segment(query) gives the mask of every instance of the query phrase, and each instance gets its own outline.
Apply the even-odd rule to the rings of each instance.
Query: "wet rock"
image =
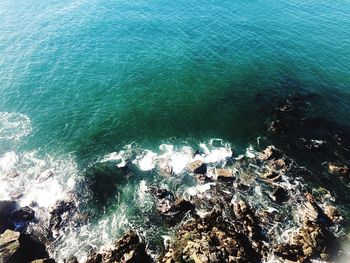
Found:
[[[343,176],[349,176],[350,174],[350,169],[345,165],[338,165],[334,163],[329,163],[328,166],[328,170],[330,174],[338,175]]]
[[[310,150],[318,150],[316,151],[324,150],[327,146],[327,142],[323,140],[307,139],[303,138],[299,138],[297,144],[305,149]]]
[[[29,207],[27,206],[26,206],[12,212],[11,217],[12,220],[17,221],[32,221],[35,217],[35,211]]]
[[[170,248],[165,254],[161,262],[245,262],[259,262],[261,258],[253,249],[246,237],[235,231],[234,225],[230,223],[222,218],[220,211],[213,211],[205,216],[204,218],[197,217],[186,222],[179,228],[176,234],[176,239],[171,243]]]
[[[168,204],[164,205],[162,204],[161,206],[157,205],[157,210],[161,213],[162,217],[166,219],[170,224],[174,224],[180,221],[185,214],[194,210],[194,205],[190,202],[186,200],[182,199],[177,199],[176,201],[172,203],[168,203],[167,200],[165,202]],[[163,201],[160,202],[163,203]]]
[[[27,206],[26,206],[12,212],[11,215],[11,219],[13,222],[15,226],[15,230],[20,231],[21,231],[26,228],[30,221],[34,220],[35,218],[35,214],[34,210]]]
[[[275,159],[279,159],[282,158],[283,154],[280,150],[278,150],[273,146],[268,146],[262,153],[259,158],[264,161]]]
[[[324,208],[324,212],[331,221],[332,219],[332,222],[339,222],[343,219],[342,218],[341,214],[338,209],[331,205],[326,205],[325,210]]]
[[[64,227],[67,223],[70,216],[72,216],[76,208],[74,200],[70,199],[66,199],[68,200],[59,200],[51,210],[50,213],[49,232],[50,230],[49,238],[57,238],[59,234],[60,229]]]
[[[203,161],[199,160],[196,160],[188,164],[188,168],[192,173],[199,174],[206,174],[207,170],[207,166]]]
[[[216,169],[215,172],[216,176],[218,180],[227,181],[232,181],[234,180],[234,176],[232,171],[228,169]]]
[[[150,191],[156,199],[156,209],[165,220],[171,225],[173,225],[180,221],[184,215],[188,212],[193,212],[195,208],[193,204],[189,201],[180,198],[176,198],[173,193],[172,193],[166,189],[161,189],[151,188]]]
[[[113,249],[99,253],[95,252],[90,255],[85,263],[106,263],[113,262],[134,263],[138,263],[142,262],[149,263],[153,262],[153,259],[147,254],[146,249],[145,243],[143,243],[137,234],[131,231],[124,235],[119,239],[115,243]]]
[[[261,178],[266,182],[271,183],[279,181],[281,177],[281,174],[278,173],[274,171],[268,170],[270,171],[267,171],[262,174],[261,173]]]
[[[238,201],[233,204],[233,208],[236,218],[241,222],[243,222],[243,227],[244,231],[248,237],[255,241],[261,241],[265,239],[265,238],[262,233],[263,233],[262,228],[260,227],[258,218],[255,215],[251,208],[248,204],[241,200],[239,201]]]
[[[11,214],[18,206],[16,202],[15,201],[11,201],[5,200],[4,201],[0,201],[0,234],[4,232],[7,229],[13,229],[14,227],[10,219],[11,215]]]
[[[44,245],[37,241],[32,238],[31,236],[14,231],[10,230],[6,230],[0,237],[0,258],[4,260],[5,263],[20,262],[29,262],[37,259],[48,258],[48,253],[47,253]]]

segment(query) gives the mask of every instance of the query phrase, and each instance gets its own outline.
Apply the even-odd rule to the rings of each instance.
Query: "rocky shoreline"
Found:
[[[156,210],[168,225],[175,228],[175,236],[164,244],[159,255],[149,255],[145,241],[132,230],[121,237],[110,250],[91,252],[86,263],[111,262],[232,262],[266,262],[270,260],[296,262],[307,262],[313,259],[321,259],[331,263],[340,253],[339,237],[334,234],[334,225],[341,225],[342,217],[338,209],[331,204],[331,195],[327,192],[317,192],[317,196],[303,189],[301,176],[311,172],[301,167],[273,146],[270,146],[255,156],[238,158],[232,165],[210,170],[204,162],[196,160],[188,165],[188,172],[195,176],[199,185],[206,186],[206,191],[192,195],[187,200],[179,197],[166,189],[153,187],[148,190],[154,199]],[[29,207],[18,208],[15,202],[0,201],[2,220],[1,225],[8,229],[0,236],[0,254],[4,262],[55,262],[49,258],[44,244],[38,241],[34,233],[27,235],[25,230],[29,223],[35,221],[35,212]],[[300,212],[300,218],[294,219],[295,231],[288,234],[283,241],[274,231],[275,225],[284,220],[294,220],[281,215],[278,210],[265,207],[258,208],[241,197],[240,193],[253,191],[257,181],[262,182],[267,189],[268,198],[277,205],[283,206],[286,202],[293,203]],[[51,210],[47,237],[44,243],[48,246],[55,238],[55,232],[64,227],[64,222],[76,209],[73,201],[61,201]],[[80,262],[73,257],[63,262]]]
[[[186,173],[196,182],[193,191],[179,193],[155,184],[148,186],[147,191],[153,202],[152,211],[174,234],[164,239],[163,244],[150,248],[148,238],[136,227],[128,231],[107,248],[100,250],[91,247],[86,260],[81,260],[73,254],[68,258],[59,260],[67,263],[152,262],[166,263],[185,262],[203,263],[208,262],[311,262],[316,259],[325,262],[334,262],[343,257],[341,242],[348,239],[343,230],[346,219],[341,207],[335,200],[347,200],[341,188],[338,193],[329,191],[325,186],[326,182],[316,177],[322,172],[334,177],[334,181],[347,184],[350,179],[348,138],[346,133],[340,133],[345,129],[332,125],[332,129],[309,129],[313,124],[329,126],[325,120],[316,120],[308,115],[308,104],[313,96],[295,96],[279,103],[268,116],[272,116],[267,122],[267,137],[274,140],[279,149],[272,145],[268,145],[259,151],[251,149],[244,155],[237,156],[233,153],[221,163],[205,163],[205,154],[197,149],[193,154],[193,160],[186,165]],[[27,262],[56,262],[50,256],[56,242],[69,223],[83,224],[89,220],[88,216],[80,212],[76,196],[72,195],[56,203],[47,213],[45,223],[38,220],[35,210],[36,203],[21,208],[15,201],[0,201],[0,262],[8,263]],[[309,155],[310,162],[316,169],[310,170],[294,161]],[[172,177],[173,171],[167,166],[160,166],[158,173],[165,177]],[[286,154],[295,152],[296,156],[288,157]],[[317,183],[310,187],[309,183],[317,179]],[[261,101],[263,96],[258,96],[256,100]]]

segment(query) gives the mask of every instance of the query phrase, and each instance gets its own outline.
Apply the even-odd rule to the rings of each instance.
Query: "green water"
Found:
[[[0,111],[24,113],[30,117],[34,130],[25,147],[40,148],[52,152],[74,152],[84,158],[90,158],[97,154],[134,141],[156,145],[162,140],[170,138],[202,138],[219,137],[244,145],[261,133],[262,125],[254,101],[256,94],[267,89],[275,94],[301,89],[312,90],[326,97],[333,96],[336,103],[329,105],[328,112],[349,121],[350,39],[350,3],[346,1],[179,1],[169,3],[162,1],[47,1],[7,1],[1,0],[0,33]]]

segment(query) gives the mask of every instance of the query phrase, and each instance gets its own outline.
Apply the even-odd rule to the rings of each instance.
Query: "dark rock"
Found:
[[[152,258],[147,254],[146,249],[145,243],[142,242],[137,234],[131,231],[124,235],[118,240],[114,243],[114,248],[105,252],[99,253],[95,252],[90,255],[85,263],[103,263],[116,262],[135,263],[139,263],[143,262],[145,263],[149,263],[153,262]]]
[[[170,201],[166,199],[162,199],[158,202],[157,206],[157,210],[161,215],[168,223],[172,225],[175,224],[181,220],[184,215],[188,212],[190,212],[194,211],[194,205],[190,202],[186,200],[182,199],[178,199],[173,202],[168,202]]]
[[[65,226],[65,225],[68,221],[68,217],[73,215],[74,212],[76,208],[74,200],[70,199],[66,199],[68,200],[62,200],[58,201],[52,209],[51,208],[50,215],[51,215],[49,225],[49,238],[56,238],[60,229]]]
[[[27,226],[28,222],[34,220],[35,216],[35,212],[30,207],[26,206],[25,207],[18,209],[12,212],[11,216],[11,220],[13,221],[15,225],[15,229],[20,231],[24,229]]]
[[[31,236],[10,230],[6,230],[0,237],[0,258],[9,263],[18,262],[29,262],[38,259],[48,258],[48,254],[46,250],[44,245],[37,241],[32,238]]]
[[[273,193],[274,201],[278,203],[280,203],[288,201],[289,197],[288,192],[287,190],[281,187],[277,187],[277,189],[275,189]]]
[[[13,201],[3,200],[5,201],[0,201],[0,234],[4,232],[7,229],[14,229],[14,227],[10,219],[11,215],[12,212],[18,208],[17,202]]]
[[[196,174],[206,174],[207,170],[207,166],[204,162],[200,160],[197,160],[192,162],[188,165],[188,169],[192,172]]]

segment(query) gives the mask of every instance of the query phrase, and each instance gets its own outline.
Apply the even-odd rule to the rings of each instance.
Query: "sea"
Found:
[[[165,159],[169,161],[174,174],[181,174],[197,148],[206,153],[209,162],[218,162],[236,153],[247,154],[258,139],[265,136],[267,117],[257,100],[261,94],[275,98],[284,98],[292,94],[317,94],[319,103],[314,105],[313,111],[316,115],[350,127],[350,0],[203,0],[199,1],[189,0],[168,1],[162,0],[17,0],[0,0],[0,199],[17,199],[20,205],[35,205],[38,215],[43,214],[59,200],[73,195],[82,212],[90,217],[87,223],[71,226],[56,239],[50,254],[58,261],[73,255],[85,258],[89,249],[108,246],[127,229],[133,227],[155,238],[168,235],[170,230],[154,226],[145,219],[152,207],[152,202],[147,194],[147,187],[162,180],[155,168]],[[181,192],[194,185],[186,176],[161,182],[175,191]],[[121,169],[128,163],[133,167],[124,177],[111,172],[111,159]],[[265,107],[274,107],[269,99]],[[345,213],[350,213],[350,206],[345,207]]]

